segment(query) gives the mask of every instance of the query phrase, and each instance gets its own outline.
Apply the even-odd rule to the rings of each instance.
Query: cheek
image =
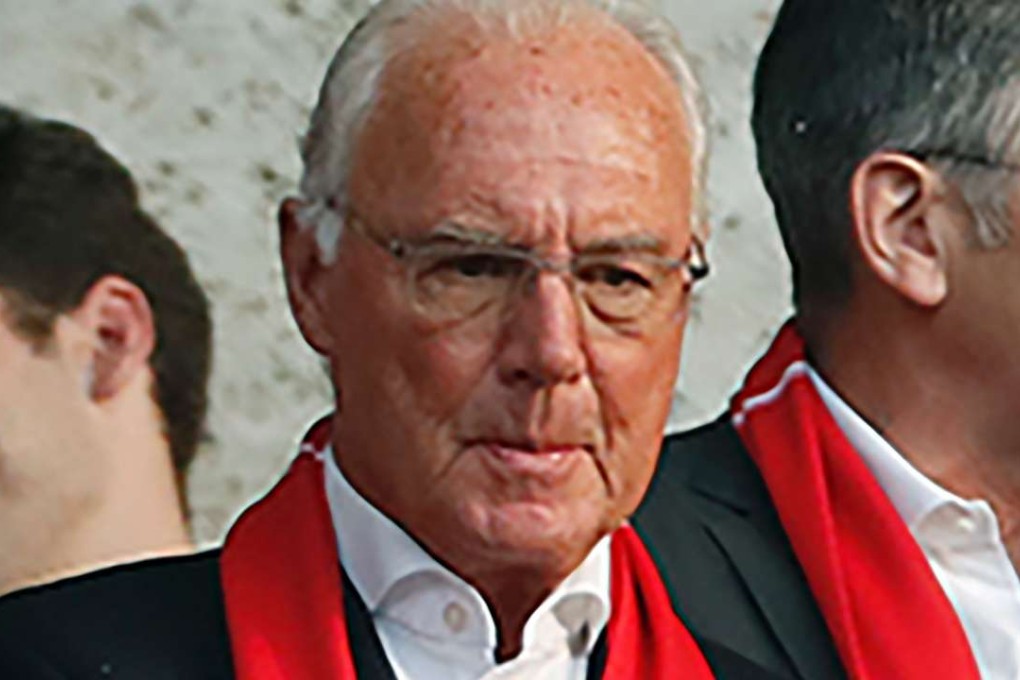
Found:
[[[658,335],[653,339],[638,342],[614,341],[593,352],[593,379],[599,393],[609,449],[610,465],[615,466],[625,486],[628,478],[639,478],[648,474],[659,450],[666,421],[669,413],[679,360],[682,331],[678,329],[672,332]]]
[[[657,421],[660,414],[667,414],[678,370],[681,338],[682,334],[678,331],[667,335],[663,334],[653,339],[636,342],[614,341],[594,351],[593,376],[605,408],[619,418],[620,424],[628,428],[642,427],[658,429]]]
[[[19,491],[28,491],[53,503],[76,502],[94,498],[104,490],[104,480],[109,478],[109,463],[113,461],[106,454],[106,447],[96,446],[90,409],[91,405],[83,388],[81,378],[72,367],[58,358],[42,358],[29,355],[0,366],[0,500],[7,494],[12,497]],[[19,351],[15,348],[3,348],[13,354]],[[20,352],[31,352],[21,347]]]
[[[421,411],[444,423],[453,420],[478,386],[483,383],[493,361],[493,351],[490,344],[460,333],[414,328],[402,338],[397,352],[394,356],[398,357],[409,388],[413,391],[416,404]]]

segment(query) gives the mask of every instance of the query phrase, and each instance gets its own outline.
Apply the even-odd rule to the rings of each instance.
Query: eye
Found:
[[[521,259],[502,253],[487,251],[453,251],[449,251],[432,254],[421,261],[418,275],[420,279],[432,280],[447,285],[466,285],[496,282],[509,282],[520,276],[526,264]]]
[[[620,290],[632,287],[637,287],[647,289],[652,287],[651,280],[637,268],[624,265],[600,264],[587,267],[578,273],[578,278],[586,283],[598,285]]]
[[[440,261],[435,268],[439,272],[443,272],[471,279],[485,277],[501,278],[515,275],[520,267],[519,263],[510,258],[489,254],[466,254],[450,256]]]

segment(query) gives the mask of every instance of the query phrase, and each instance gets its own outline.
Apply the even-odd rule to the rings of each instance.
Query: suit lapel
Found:
[[[799,675],[807,680],[831,680],[844,675],[824,620],[821,616],[799,569],[775,549],[749,522],[737,517],[706,520],[706,526],[728,557],[773,631],[778,641],[790,658]]]
[[[781,676],[767,670],[729,648],[707,641],[701,641],[701,648],[718,680],[787,680],[788,676]],[[604,628],[589,658],[586,680],[602,680],[607,659],[608,649],[606,631]]]
[[[800,677],[806,680],[833,680],[846,676],[825,623],[774,509],[766,488],[757,469],[745,451],[738,435],[727,420],[718,422],[710,442],[711,454],[700,456],[689,477],[689,486],[701,497],[693,503],[699,520],[729,561]]]
[[[371,616],[360,595],[347,576],[345,571],[341,569],[343,581],[343,601],[350,648],[353,656],[357,677],[375,680],[396,680],[395,674],[380,641]]]

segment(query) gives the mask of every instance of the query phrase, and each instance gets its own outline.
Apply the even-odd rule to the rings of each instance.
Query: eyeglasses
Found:
[[[947,148],[921,148],[902,152],[924,163],[932,159],[948,161],[982,167],[991,170],[1003,170],[1013,172],[1020,172],[1020,164],[994,159],[984,155],[960,152]]]
[[[385,238],[372,233],[363,222],[351,213],[346,221],[349,229],[379,246],[404,265],[408,298],[423,317],[437,324],[455,323],[476,317],[491,310],[505,313],[514,301],[532,286],[541,272],[566,276],[572,290],[601,327],[627,333],[644,332],[664,321],[693,283],[707,276],[709,269],[701,242],[694,238],[684,258],[670,258],[643,251],[580,254],[565,262],[554,262],[525,249],[503,244],[476,243],[447,236],[421,242]]]

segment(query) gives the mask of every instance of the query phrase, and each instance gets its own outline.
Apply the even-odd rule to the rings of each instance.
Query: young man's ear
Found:
[[[947,196],[944,180],[933,170],[916,158],[895,152],[877,152],[858,165],[851,183],[851,205],[857,245],[869,270],[883,282],[912,303],[924,307],[933,307],[943,303],[948,293],[948,271],[949,233],[954,229],[946,203]]]
[[[108,275],[96,282],[88,291],[79,306],[69,315],[78,328],[85,331],[88,340],[85,357],[84,380],[91,398],[99,402],[111,398],[136,379],[140,373],[150,371],[149,362],[155,347],[156,335],[153,313],[147,297],[138,286],[119,276]]]
[[[319,246],[314,228],[304,228],[297,215],[304,205],[298,198],[287,198],[281,204],[278,215],[281,257],[288,298],[294,318],[306,342],[324,356],[332,345],[328,328],[325,323],[318,284],[328,265],[323,263]]]

